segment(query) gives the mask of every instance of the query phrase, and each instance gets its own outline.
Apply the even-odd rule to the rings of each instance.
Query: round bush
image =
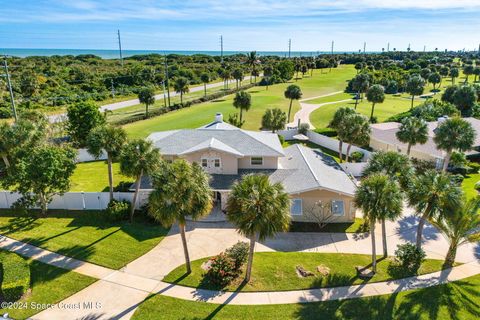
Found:
[[[10,302],[18,300],[29,290],[30,284],[30,269],[27,260],[16,254],[2,251],[0,254],[0,262],[1,266],[0,270],[1,288],[1,292],[2,300]]]
[[[109,220],[114,221],[120,221],[128,219],[130,208],[130,202],[129,202],[125,200],[123,201],[113,200],[109,202],[109,203],[106,210],[105,211],[107,216]]]
[[[354,162],[359,162],[363,159],[364,155],[363,152],[359,151],[355,151],[350,154],[351,161],[352,160]]]

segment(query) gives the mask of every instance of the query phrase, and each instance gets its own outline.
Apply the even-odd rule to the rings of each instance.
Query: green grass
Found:
[[[267,91],[265,87],[255,87],[248,90],[252,97],[252,105],[250,110],[244,114],[245,123],[243,128],[250,130],[259,130],[261,126],[261,119],[266,109],[271,108],[279,108],[288,112],[289,100],[284,98],[284,91],[287,86],[294,83],[300,86],[303,92],[303,98],[311,97],[341,90],[345,88],[347,80],[351,78],[355,73],[353,66],[341,66],[337,69],[333,69],[331,73],[320,74],[320,71],[315,72],[313,77],[307,77],[301,80],[270,86]],[[238,111],[232,105],[234,95],[230,95],[220,99],[192,106],[192,107],[168,113],[151,119],[140,121],[124,126],[130,137],[143,138],[153,132],[185,128],[196,128],[206,124],[212,121],[216,112],[222,112],[226,120],[229,114],[233,114]],[[292,119],[294,114],[299,108],[299,103],[294,101],[292,109]]]
[[[31,278],[31,285],[30,283],[31,292],[26,295],[19,301],[24,308],[6,308],[0,309],[0,314],[9,313],[10,317],[17,319],[26,319],[41,311],[32,307],[32,302],[34,305],[43,304],[53,304],[61,301],[95,282],[95,279],[84,275],[45,264],[38,261],[28,260],[27,262],[30,268]]]
[[[473,198],[478,196],[478,192],[474,188],[476,183],[480,180],[480,173],[475,173],[477,174],[468,174],[465,178],[462,183],[462,188],[467,198]]]
[[[341,93],[340,93],[324,97],[318,98],[313,99],[304,101],[305,103],[310,104],[320,104],[324,103],[337,101],[349,99],[353,99],[354,96],[352,94],[343,92]]]
[[[329,253],[287,252],[261,252],[254,254],[254,261],[251,280],[247,285],[242,285],[243,276],[239,277],[231,284],[225,288],[215,287],[203,279],[204,272],[200,265],[209,259],[207,258],[192,261],[192,271],[189,275],[185,275],[185,266],[180,266],[167,275],[163,280],[167,282],[176,283],[186,286],[210,289],[224,289],[230,291],[281,291],[340,286],[367,283],[356,276],[355,266],[369,266],[372,257],[368,255]],[[390,259],[379,259],[376,274],[369,282],[387,281],[399,277],[388,273]],[[441,269],[443,261],[439,260],[426,260],[418,272],[421,274],[430,273]],[[295,271],[296,265],[301,265],[307,270],[315,272],[316,276],[303,278],[298,277]],[[316,272],[316,267],[322,264],[330,268],[331,274],[324,278]]]
[[[133,319],[137,320],[178,319],[208,319],[229,320],[240,319],[263,320],[278,320],[295,319],[312,320],[316,319],[375,320],[399,319],[404,320],[463,320],[478,319],[480,315],[480,275],[447,284],[421,289],[379,296],[346,300],[299,304],[263,305],[222,305],[189,301],[158,295],[149,296],[135,313]]]
[[[71,187],[70,191],[75,192],[97,192],[108,191],[109,187],[108,178],[108,169],[106,161],[94,161],[90,162],[78,163],[74,173],[71,178]],[[113,163],[113,181],[115,186],[122,182],[134,182],[131,178],[124,176],[120,173],[120,168],[119,163]]]
[[[7,211],[0,211],[0,234],[71,257],[115,269],[119,269],[131,261],[144,254],[158,244],[166,234],[167,230],[156,224],[147,222],[138,214],[133,224],[126,222],[111,222],[107,220],[104,213],[95,211],[61,212],[49,212],[47,217],[24,216]]]

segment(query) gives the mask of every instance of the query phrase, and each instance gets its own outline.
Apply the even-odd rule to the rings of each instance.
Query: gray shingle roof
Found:
[[[209,139],[211,140],[205,140],[205,141],[182,152],[180,155],[183,155],[192,153],[203,150],[210,149],[224,152],[232,154],[238,156],[243,157],[243,154],[231,147],[214,138]]]

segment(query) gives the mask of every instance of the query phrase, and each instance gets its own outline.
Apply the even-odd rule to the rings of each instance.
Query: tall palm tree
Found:
[[[398,215],[401,211],[402,195],[398,183],[382,173],[375,173],[365,178],[357,189],[356,191],[354,200],[356,207],[361,209],[365,219],[370,223],[370,235],[372,243],[372,268],[373,272],[376,272],[376,253],[375,230],[375,223],[381,219],[386,219],[392,216]],[[384,246],[386,247],[386,242],[384,242]]]
[[[236,87],[237,91],[239,87],[239,83],[241,86],[241,81],[242,81],[244,76],[243,71],[241,68],[238,68],[234,70],[232,74],[234,79],[236,80]]]
[[[452,85],[455,84],[455,77],[456,79],[459,75],[459,69],[455,67],[453,67],[452,69],[451,67],[449,74],[451,78],[452,84]]]
[[[265,80],[266,86],[266,90],[268,90],[268,87],[270,83],[272,75],[273,75],[273,67],[270,65],[266,65],[263,69],[263,75]]]
[[[135,178],[135,191],[130,211],[130,221],[132,222],[141,182],[143,175],[152,175],[159,166],[161,162],[160,151],[156,148],[155,148],[152,142],[141,139],[137,139],[129,142],[125,145],[120,156],[120,169],[123,174],[129,177]]]
[[[452,209],[448,208],[446,212],[440,217],[431,220],[432,224],[445,236],[449,243],[449,248],[445,260],[444,266],[448,268],[453,266],[455,259],[458,246],[470,242],[476,242],[480,241],[480,199],[479,197],[468,200],[470,201],[463,200],[460,205]]]
[[[425,144],[428,140],[428,127],[426,121],[420,118],[414,117],[408,117],[403,119],[400,126],[398,131],[396,132],[396,136],[399,141],[407,144],[407,156],[410,156],[411,146],[418,144]]]
[[[189,91],[189,81],[187,78],[183,77],[178,77],[180,78],[175,79],[174,85],[174,89],[177,93],[181,93],[180,94],[181,103],[183,104],[183,94],[188,93]]]
[[[364,146],[369,143],[370,138],[370,134],[371,130],[368,118],[361,114],[355,113],[356,114],[349,115],[345,121],[349,124],[344,128],[348,128],[348,132],[345,136],[345,141],[348,145],[346,152],[346,163],[349,159],[350,151],[352,145]]]
[[[295,85],[292,84],[287,87],[284,93],[285,98],[290,99],[288,114],[287,119],[289,123],[290,121],[291,112],[292,104],[293,100],[297,100],[301,99],[302,95],[302,92],[299,86]]]
[[[380,85],[376,84],[377,85],[373,85],[367,90],[366,97],[367,95],[367,100],[372,103],[371,113],[370,117],[370,121],[374,120],[373,119],[375,105],[378,103],[383,103],[383,102],[385,98],[384,87]]]
[[[251,72],[250,83],[252,83],[252,80],[253,70],[255,70],[256,65],[258,62],[258,57],[256,51],[251,51],[251,52],[247,54],[247,61],[246,61],[249,66],[251,70],[250,70]]]
[[[94,128],[87,138],[87,151],[97,159],[102,155],[103,151],[105,151],[107,155],[108,173],[109,185],[110,201],[113,201],[113,173],[112,166],[113,160],[119,156],[127,139],[127,135],[124,129],[120,127],[116,127],[109,125],[105,125]]]
[[[343,160],[343,142],[347,139],[349,126],[348,121],[348,116],[356,113],[352,108],[346,107],[341,107],[336,110],[332,120],[329,122],[329,127],[334,129],[338,132],[339,146],[339,159],[341,163]]]
[[[201,80],[204,85],[204,96],[208,95],[207,94],[207,83],[211,82],[210,81],[210,76],[209,74],[205,72],[206,73],[202,73],[200,77]]]
[[[146,107],[145,114],[145,118],[148,118],[149,114],[149,106],[154,104],[155,102],[155,92],[153,88],[151,87],[146,87],[141,90],[138,94],[138,98],[140,103],[145,104],[145,109]]]
[[[415,96],[418,96],[423,94],[425,85],[425,81],[424,80],[421,76],[417,75],[412,75],[407,81],[406,88],[406,92],[410,94],[411,96],[411,108],[409,109],[413,109],[414,100]]]
[[[159,170],[152,175],[152,183],[154,191],[149,195],[149,214],[166,227],[169,227],[176,222],[178,222],[185,256],[187,273],[191,273],[191,268],[186,236],[185,232],[187,217],[196,220],[209,214],[212,208],[212,192],[209,185],[209,176],[198,164],[194,163],[192,165],[183,159],[179,159],[171,163],[163,162]]]
[[[454,150],[461,152],[467,151],[471,149],[475,140],[476,133],[470,123],[460,118],[456,117],[457,118],[450,118],[446,120],[437,127],[435,131],[434,141],[437,145],[437,148],[446,152],[446,154],[443,165],[443,171],[447,170],[451,155]]]
[[[289,197],[280,183],[271,184],[267,175],[248,175],[243,177],[241,181],[236,183],[233,187],[227,202],[226,210],[229,221],[233,223],[239,232],[250,239],[250,247],[245,282],[250,280],[253,261],[253,256],[256,240],[261,241],[273,236],[277,233],[288,230],[290,222],[290,212],[289,214],[290,201]]]
[[[233,106],[238,109],[240,110],[240,123],[242,122],[243,116],[243,110],[247,111],[250,109],[251,105],[251,96],[248,92],[242,91],[238,92],[237,92],[234,98],[233,102]]]
[[[410,206],[414,207],[417,213],[421,215],[417,228],[416,244],[417,248],[421,249],[423,229],[426,221],[436,218],[449,208],[453,208],[459,206],[463,193],[449,174],[433,170],[429,170],[422,174],[414,177],[408,193],[408,201]]]
[[[363,176],[367,176],[376,173],[383,173],[393,179],[398,181],[404,191],[409,191],[409,184],[414,172],[412,165],[408,157],[395,151],[377,151],[372,155],[363,171]]]
[[[358,93],[356,93],[355,101],[355,105],[354,109],[356,109],[358,104],[358,101],[360,97],[361,94],[362,96],[362,102],[363,100],[363,96],[364,92],[368,89],[370,82],[370,77],[368,73],[362,73],[358,74],[354,77],[352,85],[354,90]]]

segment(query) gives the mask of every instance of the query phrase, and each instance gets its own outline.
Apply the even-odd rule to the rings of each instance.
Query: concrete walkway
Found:
[[[247,305],[254,304],[267,304],[302,303],[379,295],[418,288],[423,288],[480,274],[480,249],[478,245],[468,244],[458,251],[457,260],[466,264],[444,271],[401,280],[344,287],[278,292],[223,292],[204,290],[169,284],[161,281],[166,274],[185,262],[178,231],[174,226],[159,245],[121,270],[114,270],[70,258],[4,237],[0,238],[0,247],[40,261],[97,278],[97,282],[61,302],[66,303],[81,303],[85,301],[92,301],[102,306],[98,310],[80,309],[74,311],[55,308],[46,310],[36,315],[32,319],[129,319],[137,307],[148,295],[155,293],[188,300],[215,303]],[[321,252],[370,253],[370,240],[368,234],[312,233],[284,233],[257,245],[256,251],[288,251]],[[190,223],[187,234],[187,239],[192,260],[217,254],[240,240],[246,240],[241,236],[227,223]],[[407,209],[405,217],[398,221],[387,225],[387,231],[390,254],[392,254],[397,244],[412,241],[415,235],[416,220]],[[449,245],[432,226],[426,225],[424,247],[429,258],[443,258]],[[380,245],[380,228],[377,228],[377,240]]]

